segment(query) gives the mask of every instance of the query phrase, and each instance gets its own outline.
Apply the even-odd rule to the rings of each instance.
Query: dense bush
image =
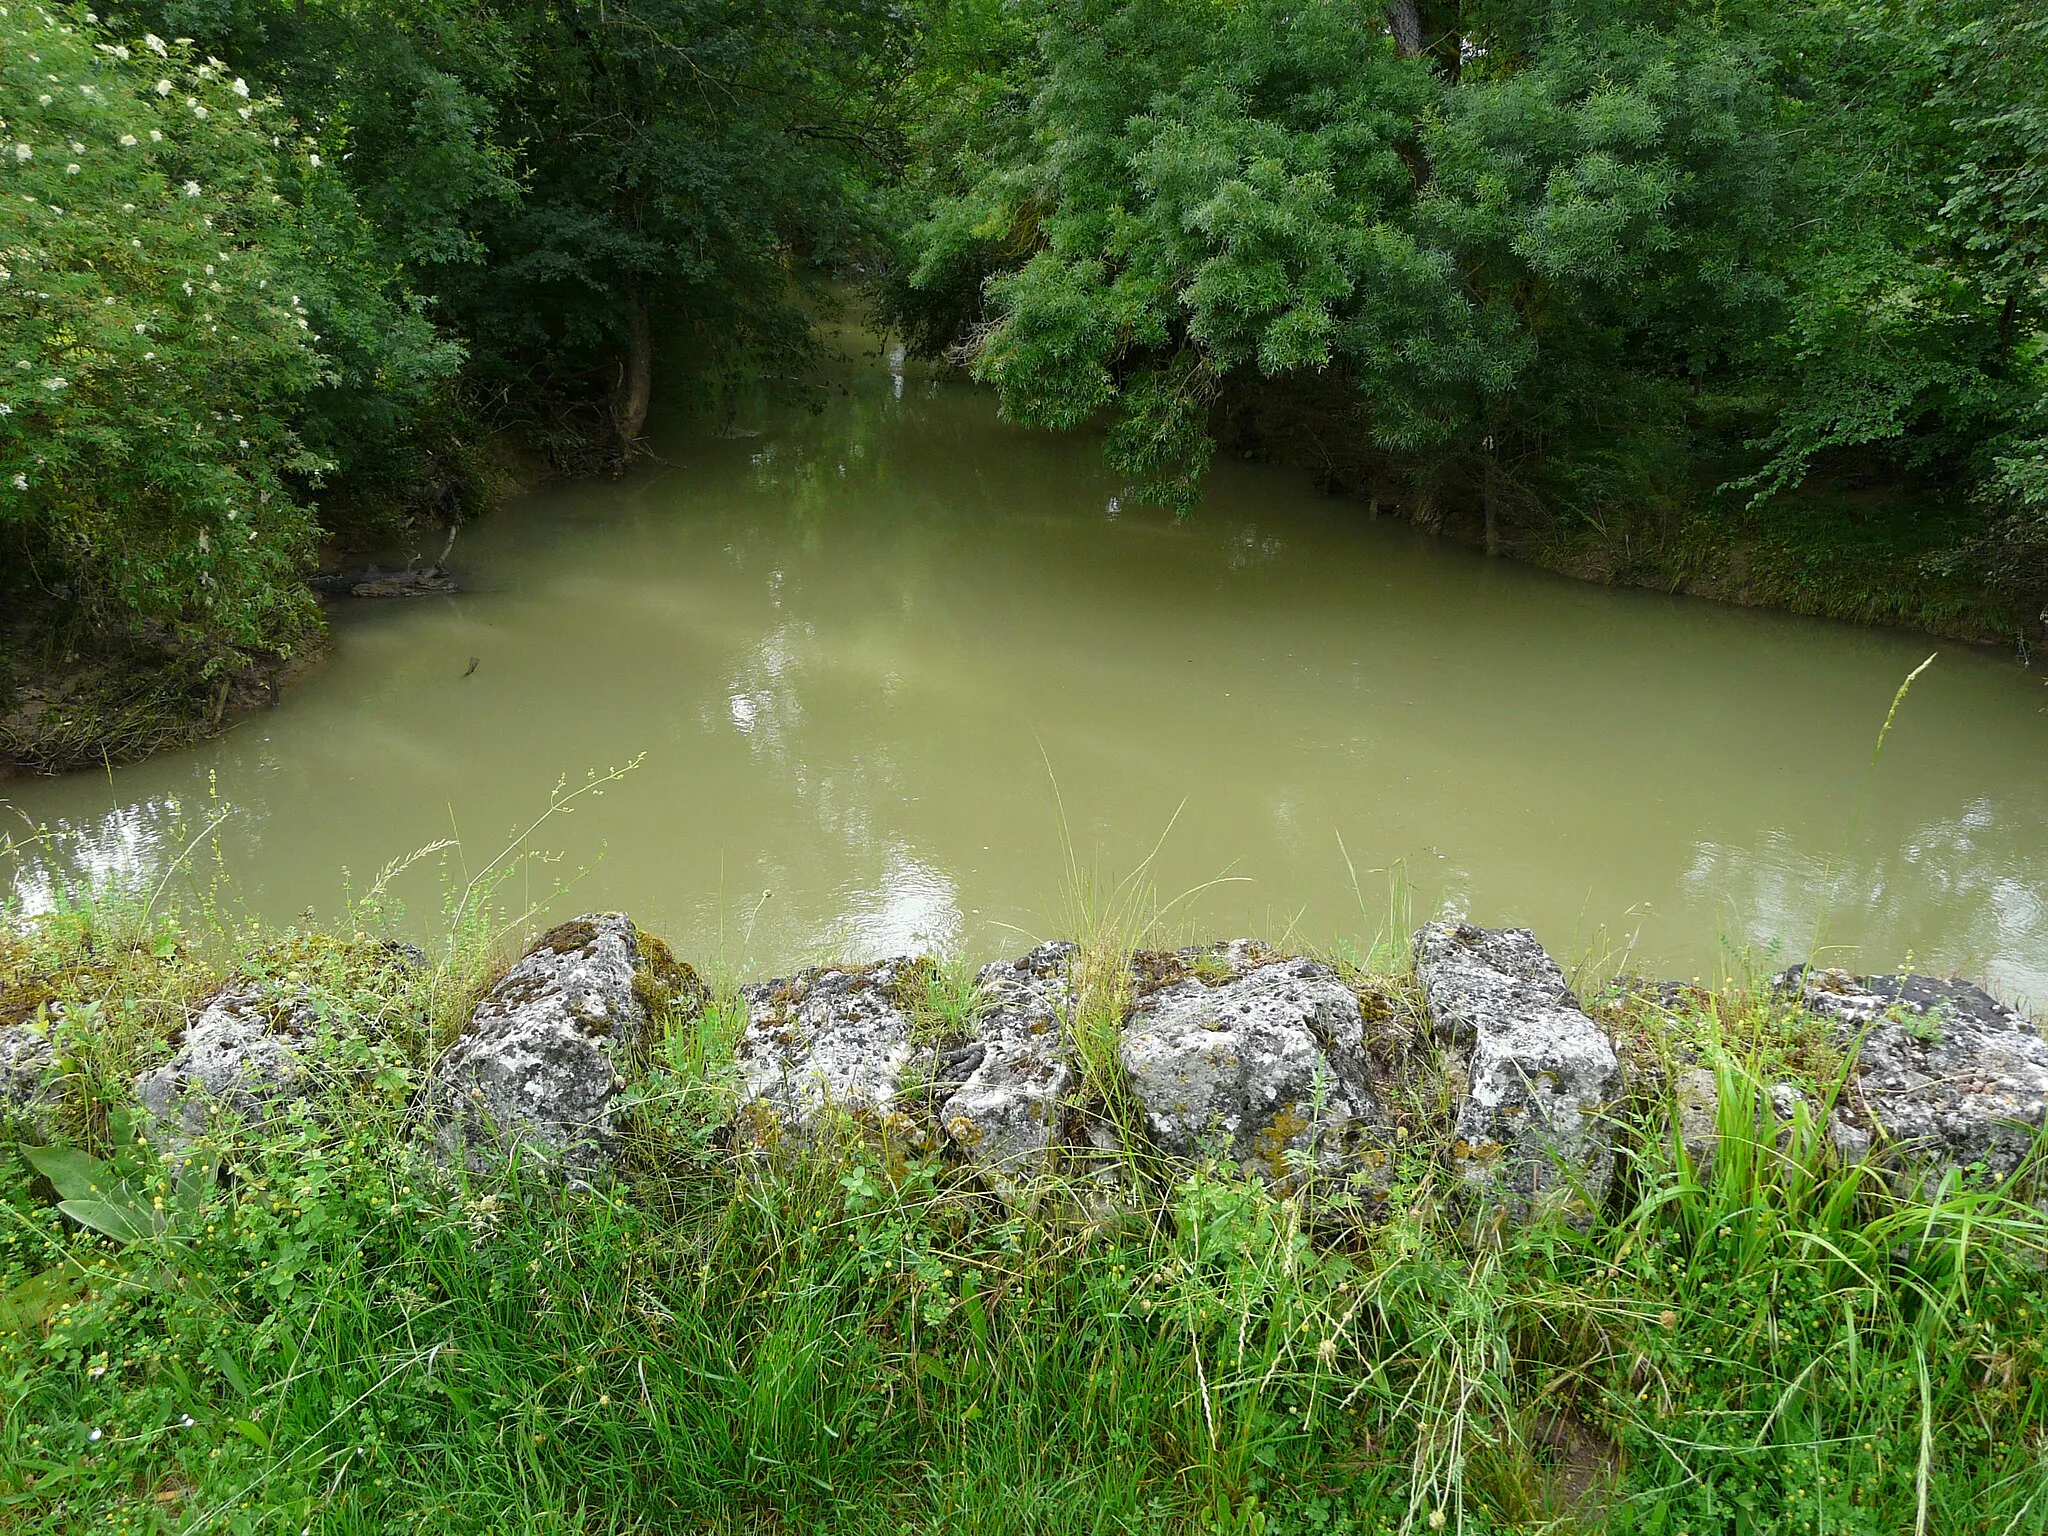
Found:
[[[221,64],[150,34],[122,43],[76,12],[17,7],[1,22],[0,79],[7,115],[0,129],[0,329],[7,355],[0,379],[0,511],[10,586],[65,603],[81,628],[135,635],[211,674],[260,651],[290,652],[315,620],[301,577],[318,532],[308,496],[331,461],[317,447],[335,436],[334,397],[361,416],[374,401],[387,420],[415,406],[452,372],[460,354],[436,335],[374,249],[351,194],[283,109]]]

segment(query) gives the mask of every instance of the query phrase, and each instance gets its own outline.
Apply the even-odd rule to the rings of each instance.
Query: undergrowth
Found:
[[[766,1163],[726,1145],[744,1006],[730,986],[671,1006],[633,1097],[617,1181],[579,1194],[516,1164],[486,1178],[440,1168],[406,1108],[420,1074],[499,963],[504,919],[465,891],[460,934],[412,968],[390,966],[366,906],[363,934],[267,933],[144,905],[84,902],[0,932],[0,1006],[50,1032],[58,1052],[61,1151],[0,1150],[0,1507],[18,1532],[1236,1532],[1283,1536],[1421,1532],[1802,1533],[2048,1533],[2048,1224],[2021,1193],[1950,1181],[1908,1189],[1836,1160],[1813,1114],[1780,1123],[1767,1090],[1787,1073],[1824,1104],[1832,1061],[1796,1010],[1739,986],[1616,1011],[1649,1074],[1704,1061],[1721,1088],[1711,1156],[1688,1146],[1663,1099],[1646,1100],[1608,1206],[1586,1229],[1473,1222],[1423,1137],[1405,1145],[1384,1212],[1366,1221],[1208,1167],[1140,1182],[1121,1211],[1081,1198],[1007,1209],[952,1162],[850,1138],[782,1148]],[[223,980],[266,973],[311,986],[343,1056],[319,1097],[257,1131],[223,1120],[182,1165],[156,1155],[127,1118],[125,1082],[163,1054],[191,1003]],[[1105,1023],[1128,999],[1134,898],[1100,903],[1074,964],[1076,1039],[1108,1096],[1118,1092]],[[970,1006],[956,975],[919,973],[935,1034]],[[1351,981],[1397,1013],[1412,984],[1352,961]]]

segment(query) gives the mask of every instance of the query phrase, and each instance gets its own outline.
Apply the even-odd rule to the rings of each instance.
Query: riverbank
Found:
[[[307,589],[321,598],[287,652],[255,652],[211,673],[195,658],[81,625],[67,598],[46,594],[33,598],[17,587],[18,606],[0,626],[0,782],[15,776],[52,776],[106,769],[191,747],[274,705],[327,655],[327,621],[334,604],[359,600],[349,587],[334,591],[314,574]],[[466,445],[465,473],[480,517],[513,496],[537,490],[557,477],[544,455],[509,433],[497,433]],[[345,569],[380,556],[401,572],[421,565],[419,552],[389,550],[394,521],[405,531],[406,515],[385,508],[380,518],[355,508],[350,516],[375,530],[375,542],[332,540],[321,549],[321,572]],[[447,553],[455,541],[446,528],[416,527],[412,543]],[[390,584],[391,596],[431,595],[453,589],[452,584]]]
[[[431,955],[367,935],[232,929],[207,913],[112,901],[35,921],[0,938],[0,1020],[49,1041],[49,1076],[10,1053],[16,1128],[33,1115],[86,1155],[5,1153],[5,1491],[25,1528],[557,1529],[678,1524],[714,1529],[1307,1532],[2028,1529],[2048,1467],[2039,1277],[2048,1230],[2027,1204],[2031,1176],[1920,1181],[1833,1130],[1853,1061],[1882,1030],[1920,1050],[1956,1021],[1904,991],[1843,1036],[1848,983],[1589,987],[1582,1011],[1515,935],[1433,927],[1401,950],[1287,956],[1243,943],[1158,953],[1108,930],[973,975],[935,961],[824,969],[757,983],[695,972],[625,920],[593,914],[512,949],[472,910]],[[1534,1029],[1590,1032],[1628,1077],[1583,1124],[1611,1153],[1598,1199],[1520,1202],[1460,1132],[1488,1089],[1485,1053]],[[1303,1125],[1271,1113],[1244,1141],[1173,1145],[1172,1049],[1293,1036],[1326,1064]],[[246,1066],[227,1115],[191,1093],[232,1040]],[[1257,1050],[1202,1091],[1258,1084],[1289,1053]],[[850,1120],[788,1088],[835,1070]],[[1005,1116],[995,1078],[1057,1112]],[[1064,1149],[1036,1171],[989,1148]],[[576,1134],[550,1142],[543,1121],[579,1105]],[[1209,1005],[1202,1028],[1173,1025],[1186,1004]],[[514,1159],[496,1149],[525,1105]]]
[[[1579,506],[1543,505],[1525,488],[1508,497],[1491,533],[1492,553],[1595,584],[1639,588],[1745,607],[1911,631],[1998,649],[2027,663],[2048,644],[2048,569],[2001,547],[1965,494],[1903,479],[1814,476],[1808,484],[1779,493],[1766,508],[1749,507],[1704,465],[1678,483],[1646,480],[1629,491]],[[1212,427],[1226,452],[1313,477],[1319,487],[1363,508],[1367,517],[1393,516],[1469,548],[1489,547],[1481,487],[1454,479],[1423,492],[1403,478],[1396,463],[1362,444],[1323,386],[1301,390],[1249,387],[1218,405]],[[1741,460],[1732,454],[1724,467],[1732,478]]]
[[[291,655],[254,655],[220,676],[209,676],[189,661],[140,646],[109,645],[86,639],[68,647],[55,630],[18,616],[0,632],[0,781],[16,775],[53,775],[109,767],[184,748],[210,738],[251,712],[275,704],[288,686],[321,658],[324,636],[311,632]]]
[[[1960,639],[2027,660],[2042,641],[2040,617],[1957,553],[1958,529],[1930,499],[1802,490],[1800,515],[1761,523],[1694,505],[1644,508],[1606,524],[1507,520],[1498,547],[1508,561],[1587,581]],[[766,507],[754,528],[731,527],[727,507],[750,503],[763,483],[785,486],[788,507],[809,506],[819,487],[790,474],[813,456],[830,472],[833,501],[905,492],[942,501],[946,512],[907,528],[897,516],[868,530],[881,547],[841,555],[870,562],[875,583],[917,584],[920,562],[942,553],[916,546],[916,527],[950,523],[949,539],[1003,541],[1005,518],[1068,518],[1083,498],[1121,499],[1087,438],[1020,432],[993,422],[992,396],[951,369],[917,378],[926,400],[885,399],[906,364],[866,332],[839,331],[838,398],[863,404],[831,415],[827,435],[795,412],[766,411],[778,455],[737,474],[723,464],[704,478],[715,435],[673,424],[650,445],[654,465],[695,458],[702,481],[720,486],[718,539],[758,542],[783,506]],[[321,636],[310,634],[293,658],[254,656],[230,676],[202,679],[191,666],[141,648],[58,640],[60,613],[23,613],[0,639],[0,772],[51,774],[116,765],[194,744],[275,701],[320,653]],[[1219,469],[1188,529],[1255,540],[1243,568],[1271,561],[1278,522],[1295,523],[1319,500],[1306,481],[1342,496],[1320,534],[1325,554],[1368,585],[1388,552],[1361,523],[1399,520],[1454,548],[1484,547],[1478,510],[1448,493],[1425,499],[1410,489],[1373,493],[1373,463],[1318,461],[1319,445],[1251,416],[1239,422],[1232,454],[1265,467]],[[503,432],[475,446],[471,471],[477,493],[494,505],[552,484],[567,503],[613,479],[558,473],[537,449]],[[494,587],[522,579],[534,566],[526,552],[489,537],[482,516],[457,541],[453,557]],[[380,559],[388,569],[428,566],[449,535],[438,525],[387,547],[328,546],[321,565],[338,569]],[[1045,571],[1009,570],[999,601],[1009,604],[1058,571],[1054,552]],[[981,460],[999,456],[1014,471],[1014,493],[991,505]],[[1109,598],[1135,612],[1167,589],[1130,584]],[[698,574],[665,548],[652,553],[673,581],[690,582]],[[1258,619],[1257,611],[1223,606],[1213,618],[1236,628]],[[868,458],[876,430],[888,431],[889,455]],[[1363,623],[1367,598],[1355,593],[1347,601]],[[1192,603],[1214,603],[1212,591],[1181,592]],[[1162,630],[1185,616],[1154,611]],[[660,493],[681,502],[688,495],[672,482]],[[649,477],[619,495],[629,506]],[[1327,620],[1346,623],[1344,607],[1333,604]],[[1452,603],[1471,602],[1470,590],[1451,590]],[[867,477],[897,474],[897,488]]]

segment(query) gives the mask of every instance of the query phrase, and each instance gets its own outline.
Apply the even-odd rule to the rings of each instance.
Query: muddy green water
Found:
[[[1430,540],[1268,468],[1223,463],[1193,520],[1125,507],[1093,444],[1004,426],[984,392],[927,377],[852,339],[823,411],[761,405],[739,414],[736,436],[678,423],[657,439],[665,460],[622,481],[565,486],[522,499],[463,535],[456,563],[470,590],[452,599],[351,607],[337,615],[332,658],[286,698],[211,745],[102,775],[0,785],[11,821],[53,834],[0,872],[30,907],[82,874],[153,878],[214,812],[234,899],[269,920],[332,916],[384,863],[440,838],[461,843],[393,880],[414,927],[436,922],[446,881],[483,866],[546,807],[556,782],[639,759],[630,775],[533,834],[557,862],[525,867],[506,894],[558,911],[621,906],[689,956],[752,970],[917,948],[988,957],[1063,930],[1066,846],[1107,873],[1129,872],[1158,844],[1150,875],[1162,901],[1221,877],[1174,910],[1170,928],[1369,943],[1387,921],[1389,870],[1404,875],[1415,917],[1455,908],[1490,923],[1528,923],[1561,957],[1694,976],[1828,946],[1836,959],[1960,969],[2038,1003],[2048,994],[2048,698],[2040,674],[1956,644],[1570,582]],[[1936,650],[1874,766],[1871,752],[1898,683]]]

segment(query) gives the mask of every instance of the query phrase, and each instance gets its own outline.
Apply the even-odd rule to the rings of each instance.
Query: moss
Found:
[[[1280,1109],[1268,1124],[1256,1133],[1253,1139],[1254,1157],[1268,1175],[1277,1180],[1287,1178],[1292,1172],[1287,1155],[1295,1142],[1313,1128],[1313,1121],[1297,1104]]]
[[[1178,953],[1162,950],[1138,950],[1130,956],[1133,1000],[1147,996],[1186,979],[1191,974],[1189,964]]]
[[[57,990],[44,982],[30,981],[10,984],[0,979],[0,1027],[16,1025],[33,1020],[45,1006],[59,999]]]
[[[710,1002],[710,991],[692,967],[676,958],[663,940],[635,926],[634,932],[640,958],[633,977],[633,992],[652,1019],[664,1027],[696,1018]]]
[[[558,925],[545,933],[528,948],[528,954],[547,950],[559,955],[572,953],[586,948],[595,942],[599,935],[594,923],[584,918],[578,918]]]

